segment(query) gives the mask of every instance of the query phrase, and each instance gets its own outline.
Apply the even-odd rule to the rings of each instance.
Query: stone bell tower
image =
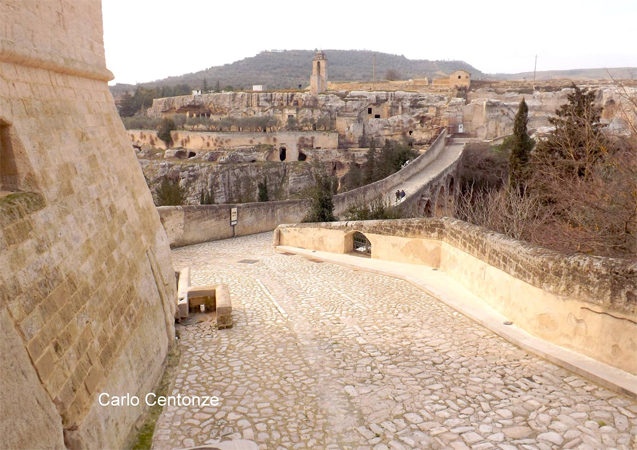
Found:
[[[320,50],[314,55],[313,62],[313,69],[311,78],[310,83],[310,92],[315,95],[325,92],[327,89],[328,78],[327,73],[327,60],[324,53]]]

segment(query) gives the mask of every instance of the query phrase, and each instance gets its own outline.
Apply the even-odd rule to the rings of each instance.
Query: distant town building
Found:
[[[192,93],[192,95],[200,95],[202,93],[201,90],[193,90]]]
[[[327,60],[323,52],[319,50],[314,56],[313,61],[313,68],[312,75],[310,81],[310,92],[315,95],[325,92],[327,89],[328,78],[327,73]]]
[[[253,85],[252,87],[252,91],[266,91],[267,89],[266,85]]]
[[[449,81],[451,86],[464,87],[470,87],[471,75],[468,71],[459,69],[455,71],[450,74]]]

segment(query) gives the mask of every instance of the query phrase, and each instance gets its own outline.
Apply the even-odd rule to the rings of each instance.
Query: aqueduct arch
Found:
[[[439,189],[436,197],[435,212],[435,217],[441,217],[447,214],[446,201],[445,187],[443,184]]]

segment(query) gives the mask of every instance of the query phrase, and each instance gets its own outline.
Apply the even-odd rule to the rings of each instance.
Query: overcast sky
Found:
[[[443,59],[462,60],[487,73],[515,73],[533,70],[534,56],[538,53],[538,70],[637,66],[637,0],[535,0],[531,2],[517,0],[379,1],[329,0],[259,1],[178,0],[102,0],[107,67],[117,76],[113,83],[145,82],[234,62],[266,50],[279,49],[363,49],[403,55],[411,59]]]

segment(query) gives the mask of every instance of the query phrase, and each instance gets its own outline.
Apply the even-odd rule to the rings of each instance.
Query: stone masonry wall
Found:
[[[162,223],[167,233],[171,246],[177,247],[216,240],[259,233],[274,230],[280,223],[287,223],[300,222],[307,213],[310,204],[309,200],[289,200],[276,202],[257,202],[232,205],[228,204],[214,205],[163,207],[158,208]],[[238,207],[238,224],[233,228],[230,224],[231,207]]]
[[[113,75],[105,68],[100,0],[7,0],[0,2],[0,180],[14,180],[12,195],[0,196],[0,304],[2,355],[0,367],[0,448],[123,448],[145,407],[101,407],[96,400],[99,393],[142,396],[153,390],[162,372],[163,363],[174,336],[173,317],[176,296],[174,278],[167,238],[106,83]]]

